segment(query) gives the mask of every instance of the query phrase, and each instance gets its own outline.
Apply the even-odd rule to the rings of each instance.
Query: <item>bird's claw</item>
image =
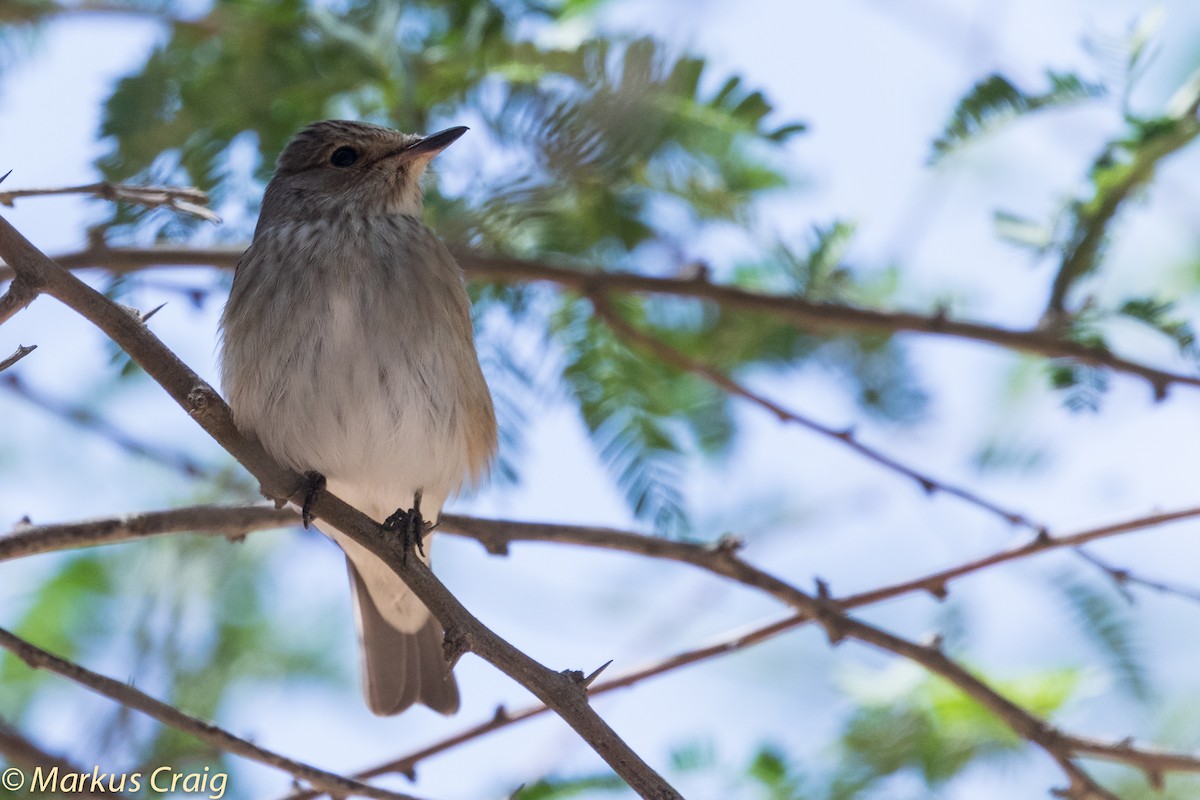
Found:
[[[421,557],[425,557],[423,546],[423,538],[436,528],[437,522],[428,522],[424,520],[420,508],[422,493],[419,489],[414,496],[413,507],[408,510],[398,509],[383,522],[383,529],[390,533],[399,534],[401,540],[402,554],[402,563],[406,564],[409,551],[415,548]]]

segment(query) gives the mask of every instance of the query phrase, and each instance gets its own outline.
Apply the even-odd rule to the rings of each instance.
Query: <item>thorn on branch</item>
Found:
[[[508,540],[499,538],[488,538],[480,537],[479,540],[489,554],[495,556],[506,557],[510,555],[510,544]]]
[[[938,581],[924,587],[928,593],[940,602],[945,600],[949,595],[948,587],[945,581]]]
[[[2,176],[0,176],[0,183],[3,183],[12,173],[12,169],[10,169]],[[12,204],[10,201],[7,205],[11,206]]]
[[[167,303],[166,301],[150,311],[140,315],[140,321],[144,324],[152,317],[160,311]]]
[[[679,274],[679,279],[688,280],[699,283],[709,283],[711,278],[711,266],[706,262],[697,260],[685,265]]]
[[[714,553],[727,556],[734,556],[744,548],[744,542],[741,538],[734,534],[726,534],[721,536],[711,548]]]
[[[88,250],[101,252],[109,250],[106,235],[106,229],[102,226],[97,225],[87,228],[87,234]]]
[[[816,620],[825,631],[831,645],[836,646],[846,639],[846,634],[844,629],[841,609],[832,600],[832,596],[829,585],[824,579],[817,577],[815,581],[816,585],[816,601],[818,608],[816,616]]]
[[[924,491],[927,495],[934,495],[940,488],[939,484],[932,480],[924,477],[918,477],[917,480]]]
[[[496,724],[502,724],[507,722],[510,718],[509,712],[505,706],[502,704],[497,706],[493,715],[492,722]]]
[[[591,686],[598,677],[603,672],[613,663],[613,659],[611,659],[599,667],[584,679],[583,684],[585,688],[590,688]]]
[[[1169,393],[1170,383],[1164,380],[1152,380],[1152,385],[1154,400],[1157,403],[1161,403],[1167,399]]]

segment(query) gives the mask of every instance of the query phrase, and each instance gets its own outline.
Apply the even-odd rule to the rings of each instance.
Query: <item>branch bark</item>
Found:
[[[42,553],[135,540],[173,533],[196,532],[238,539],[253,531],[297,525],[300,516],[289,508],[278,509],[263,505],[232,507],[202,505],[163,511],[131,514],[72,523],[36,526],[24,522],[11,534],[0,537],[0,562]]]
[[[1163,400],[1172,384],[1200,387],[1200,376],[1177,373],[1125,359],[1105,349],[1092,347],[1065,339],[1049,329],[1013,329],[953,319],[941,313],[926,314],[902,311],[886,311],[839,304],[816,302],[793,296],[766,294],[700,280],[655,277],[626,272],[568,268],[547,263],[500,256],[490,256],[457,247],[453,253],[468,275],[479,280],[499,282],[549,282],[589,295],[606,292],[669,295],[712,302],[724,307],[769,314],[805,331],[818,334],[845,333],[913,333],[965,339],[1052,359],[1068,359],[1141,378],[1151,386],[1156,399]],[[58,257],[60,265],[68,269],[99,267],[116,272],[132,272],[159,266],[210,266],[233,269],[243,248],[111,248],[101,245]],[[12,272],[0,268],[0,281],[12,276]]]

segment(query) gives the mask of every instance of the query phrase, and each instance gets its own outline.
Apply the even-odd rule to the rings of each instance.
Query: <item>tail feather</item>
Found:
[[[432,614],[416,632],[401,632],[387,622],[374,602],[359,571],[351,560],[347,559],[358,630],[364,697],[372,713],[383,716],[398,714],[418,701],[445,715],[454,714],[459,708],[460,700],[456,681],[443,655],[443,630]]]

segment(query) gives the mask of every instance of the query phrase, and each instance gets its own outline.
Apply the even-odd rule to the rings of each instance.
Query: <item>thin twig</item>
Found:
[[[1067,547],[1076,547],[1094,541],[1176,522],[1200,518],[1200,506],[1149,515],[1061,536],[1040,535],[1026,543],[909,581],[840,598],[838,602],[846,608],[854,608],[875,603],[915,591],[924,591],[938,598],[945,597],[950,582],[985,568],[1027,557],[1034,554]]]
[[[16,351],[10,356],[0,362],[0,372],[6,370],[37,349],[37,345],[26,346],[24,345],[19,345]]]
[[[1160,594],[1174,596],[1193,602],[1200,603],[1200,589],[1160,581],[1144,577],[1127,568],[1114,566],[1082,548],[1076,548],[1075,552],[1080,556],[1103,572],[1123,591],[1127,591],[1125,587],[1134,586],[1154,591]]]
[[[474,652],[516,680],[559,714],[633,790],[647,798],[679,798],[678,792],[636,754],[588,704],[586,690],[569,671],[559,672],[548,669],[494,633],[468,611],[419,558],[407,558],[407,553],[371,519],[326,491],[318,491],[307,506],[316,517],[326,521],[385,562],[437,618],[446,632],[447,654],[452,663],[465,652]],[[279,466],[257,442],[239,433],[223,400],[146,327],[140,317],[133,316],[42,254],[5,220],[0,217],[0,256],[23,275],[36,276],[45,292],[66,304],[105,332],[218,442],[259,480],[264,495],[281,503],[308,494],[311,484],[303,476]]]
[[[884,311],[841,304],[816,302],[793,296],[766,294],[700,280],[656,277],[626,272],[568,268],[531,260],[485,255],[458,248],[454,254],[466,273],[477,280],[500,282],[550,282],[588,294],[610,292],[669,295],[707,301],[726,307],[771,315],[805,331],[819,334],[842,333],[913,333],[965,339],[1052,359],[1063,358],[1139,377],[1151,386],[1156,399],[1163,399],[1172,384],[1200,387],[1200,376],[1172,372],[1119,357],[1108,350],[1065,339],[1050,329],[1013,329],[952,319],[940,311],[929,314],[901,311]],[[162,266],[211,266],[233,270],[243,248],[110,248],[102,244],[57,258],[66,269],[102,268],[115,272],[131,272]],[[13,276],[11,271],[0,267],[0,280]]]
[[[190,716],[167,704],[152,697],[129,685],[91,671],[39,648],[0,627],[0,645],[10,651],[33,669],[41,669],[57,674],[127,707],[141,712],[165,725],[186,733],[223,751],[242,756],[289,773],[295,777],[336,796],[359,796],[388,800],[416,800],[412,796],[365,784],[288,758],[260,747],[211,724]]]
[[[12,207],[15,200],[23,198],[83,194],[112,202],[128,203],[153,209],[163,207],[216,223],[221,221],[219,216],[202,205],[209,201],[207,193],[192,187],[137,185],[97,182],[78,186],[49,188],[22,189],[0,192],[0,205]]]

